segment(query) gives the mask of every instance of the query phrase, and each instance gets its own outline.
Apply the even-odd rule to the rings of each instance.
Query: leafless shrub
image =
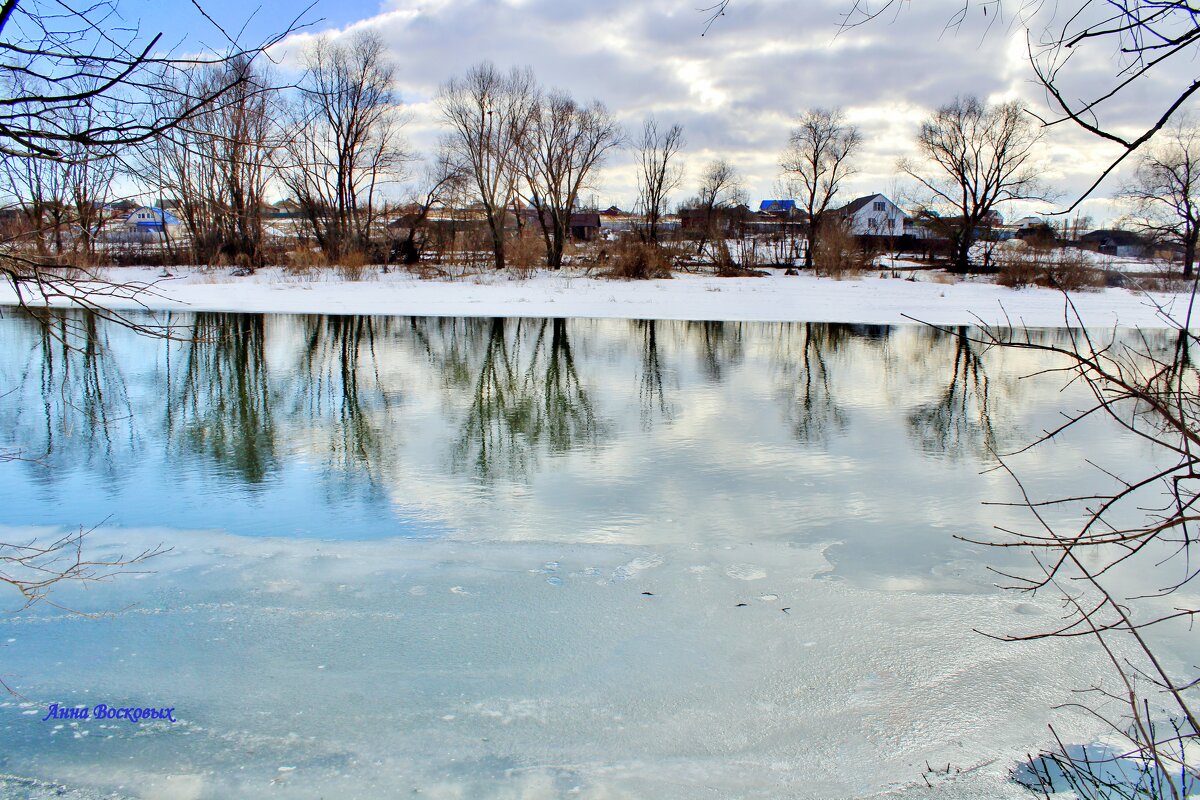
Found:
[[[671,256],[669,250],[650,243],[627,239],[617,244],[608,259],[609,268],[600,274],[602,277],[631,280],[666,279],[671,277]]]
[[[370,276],[374,276],[371,267],[371,261],[367,253],[361,250],[351,250],[342,254],[338,257],[334,266],[337,274],[346,281],[361,281]]]
[[[1109,744],[1070,744],[1055,737],[1058,746],[1022,767],[1014,778],[1048,797],[1051,791],[1074,789],[1081,798],[1183,798],[1200,788],[1200,773],[1194,755],[1200,732],[1193,706],[1199,676],[1195,667],[1165,657],[1161,650],[1164,634],[1184,632],[1200,612],[1194,591],[1200,474],[1200,377],[1191,355],[1200,338],[1189,329],[1189,317],[1177,323],[1173,346],[1154,345],[1145,334],[1125,343],[1092,337],[1069,297],[1065,295],[1066,342],[1047,344],[1028,335],[986,330],[976,343],[1014,350],[1029,350],[1054,358],[1065,380],[1086,387],[1092,398],[1027,447],[997,456],[999,468],[1013,479],[1021,499],[1012,505],[1028,513],[1029,528],[998,528],[996,537],[973,541],[995,547],[1017,548],[1034,554],[1030,569],[1005,576],[1011,590],[1052,593],[1061,599],[1064,617],[1046,629],[997,637],[1011,642],[1051,638],[1080,639],[1098,646],[1112,667],[1112,679],[1083,690],[1075,707],[1106,725]],[[1105,465],[1091,457],[1079,467],[1096,469],[1094,490],[1067,497],[1040,498],[1019,476],[1019,455],[1035,448],[1049,448],[1070,430],[1095,418],[1106,418],[1156,451],[1144,464]]]
[[[523,277],[529,277],[537,268],[545,263],[546,253],[546,247],[537,234],[511,237],[505,249],[507,260],[507,265]]]
[[[742,238],[734,240],[732,250],[727,241],[721,240],[713,243],[714,267],[714,274],[718,277],[762,277],[768,274],[757,268],[759,261],[756,244],[754,240]]]
[[[1083,252],[1074,249],[1030,246],[999,248],[993,257],[999,268],[996,280],[999,285],[1014,288],[1036,286],[1073,291],[1097,289],[1106,285],[1103,273],[1092,266]]]
[[[856,275],[871,265],[873,258],[859,246],[855,238],[844,224],[827,221],[822,237],[818,242],[814,254],[814,271],[818,275],[840,279]]]

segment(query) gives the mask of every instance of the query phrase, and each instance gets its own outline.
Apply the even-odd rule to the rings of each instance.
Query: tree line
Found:
[[[396,71],[378,34],[363,32],[341,39],[318,37],[304,49],[300,79],[285,87],[276,71],[244,52],[206,63],[157,66],[133,134],[107,143],[90,133],[120,102],[99,95],[26,110],[24,125],[71,133],[51,158],[40,152],[9,153],[0,165],[0,189],[11,198],[19,238],[43,260],[100,262],[99,232],[119,214],[110,205],[119,184],[134,184],[180,223],[162,227],[160,258],[171,263],[233,264],[248,270],[284,260],[288,253],[272,242],[270,196],[288,195],[292,232],[305,252],[316,251],[322,263],[420,263],[435,210],[472,208],[481,249],[496,269],[508,267],[513,240],[527,225],[545,252],[540,259],[552,270],[563,266],[575,214],[613,152],[630,148],[637,177],[636,239],[655,250],[665,241],[664,219],[684,179],[684,130],[650,116],[631,137],[603,102],[580,102],[562,90],[544,88],[528,67],[503,70],[486,61],[443,83],[435,97],[445,134],[419,175],[412,167],[421,160],[403,136],[405,114],[396,89]],[[948,242],[952,270],[973,270],[972,247],[999,208],[1017,201],[1052,200],[1037,122],[1015,102],[992,104],[965,95],[937,109],[919,126],[913,156],[898,161],[897,172],[912,185],[915,214],[934,235]],[[841,109],[811,108],[800,113],[779,160],[782,192],[795,199],[803,224],[802,265],[811,270],[823,253],[848,247],[837,211],[864,147],[865,137]],[[1185,118],[1137,153],[1138,165],[1118,196],[1129,203],[1131,225],[1181,249],[1185,276],[1192,276],[1200,227],[1200,134]],[[694,223],[687,233],[699,257],[728,262],[720,219],[747,200],[738,170],[727,158],[716,158],[701,169],[696,195],[683,201]]]

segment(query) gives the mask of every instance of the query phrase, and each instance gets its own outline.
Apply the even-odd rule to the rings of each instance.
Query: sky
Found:
[[[443,130],[435,99],[439,85],[486,58],[501,67],[530,65],[544,86],[565,90],[580,101],[601,100],[633,135],[648,114],[684,127],[686,175],[673,204],[694,194],[705,163],[723,156],[738,169],[750,201],[779,197],[780,155],[798,115],[811,107],[840,107],[863,134],[864,144],[844,199],[879,191],[894,196],[904,206],[916,199],[915,188],[898,177],[897,158],[916,155],[914,138],[923,118],[958,95],[973,94],[992,102],[1018,100],[1035,113],[1048,114],[1044,91],[1034,82],[1027,51],[1027,30],[1034,38],[1061,25],[1055,6],[1021,22],[994,3],[973,6],[959,27],[946,27],[960,2],[907,3],[866,25],[839,30],[853,0],[735,0],[706,32],[705,0],[611,0],[601,3],[572,0],[385,0],[320,0],[302,17],[308,25],[271,52],[285,76],[313,35],[343,36],[366,28],[380,33],[397,67],[397,94],[407,109],[406,137],[417,154],[431,155]],[[1006,209],[1006,216],[1057,210],[1077,198],[1119,150],[1068,124],[1047,128],[1041,149],[1040,172],[1058,191],[1057,201]],[[259,39],[286,26],[303,7],[273,0],[255,8],[230,0],[206,0],[204,9],[230,31],[244,27],[243,40]],[[1195,76],[1163,74],[1107,107],[1101,121],[1118,131],[1131,131],[1156,114],[1178,81]],[[173,42],[217,44],[220,38],[193,13],[138,0],[125,8],[141,18],[142,30],[162,29]],[[1102,43],[1079,49],[1063,74],[1070,96],[1087,96],[1111,82],[1117,69],[1111,44]],[[589,194],[601,206],[631,207],[636,190],[631,150],[612,155]],[[1120,215],[1121,208],[1109,200],[1122,182],[1119,176],[1103,185],[1081,208],[1099,223]]]

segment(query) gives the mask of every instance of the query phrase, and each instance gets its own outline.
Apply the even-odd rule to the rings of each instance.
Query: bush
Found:
[[[842,223],[828,222],[822,226],[813,255],[813,266],[815,274],[839,279],[856,275],[864,269],[872,266],[874,262],[874,253],[860,245],[853,234]]]
[[[318,249],[302,246],[287,252],[285,256],[285,273],[294,276],[305,276],[309,275],[318,269],[327,266],[327,261],[323,253]]]
[[[995,251],[994,258],[999,267],[996,283],[1012,288],[1036,286],[1072,291],[1100,288],[1106,284],[1103,273],[1093,267],[1081,250],[1013,244]]]
[[[671,252],[664,247],[631,239],[620,241],[607,260],[611,265],[609,269],[601,273],[602,277],[631,280],[663,279],[671,277]]]
[[[360,250],[352,250],[339,257],[335,266],[337,274],[347,281],[360,281],[367,277],[370,260],[367,253]]]
[[[544,263],[546,252],[546,245],[540,231],[510,238],[506,243],[505,254],[506,265],[523,277],[526,277]]]

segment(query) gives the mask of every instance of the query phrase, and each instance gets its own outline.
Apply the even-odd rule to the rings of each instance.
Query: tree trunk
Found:
[[[565,240],[567,233],[567,227],[558,215],[554,215],[551,245],[548,261],[548,267],[556,270],[561,268],[563,259],[563,254],[565,246]]]
[[[504,245],[502,233],[497,232],[494,224],[491,229],[494,259],[494,265],[496,270],[504,270],[506,266],[505,258]]]
[[[814,266],[814,255],[817,238],[817,226],[810,214],[810,228],[808,234],[805,252],[805,269],[812,270]]]
[[[974,231],[973,228],[964,227],[960,234],[959,238],[955,245],[953,272],[960,274],[965,274],[969,272],[970,268],[969,254]]]

